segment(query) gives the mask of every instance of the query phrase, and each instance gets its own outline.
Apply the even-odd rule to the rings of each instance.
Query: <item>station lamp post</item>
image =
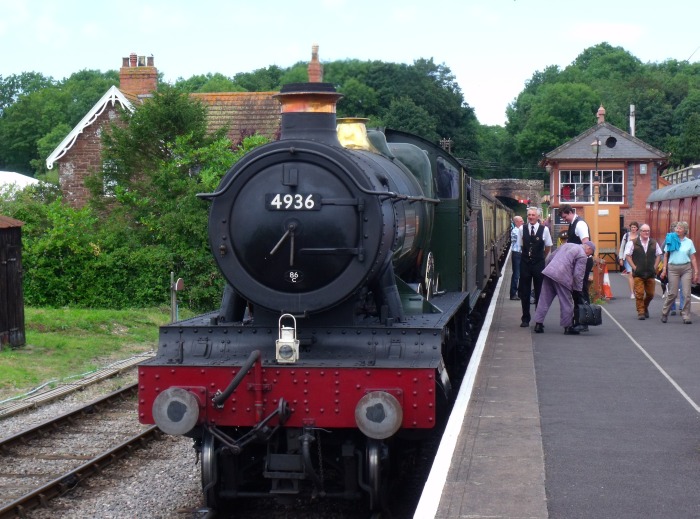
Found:
[[[599,239],[599,192],[600,180],[598,166],[599,153],[601,144],[597,135],[591,145],[592,150],[595,154],[595,170],[593,180],[593,204],[594,212],[592,222],[592,241],[596,244],[596,249],[594,253],[594,258],[593,279],[596,292],[599,292],[599,267],[598,269],[599,256],[598,252],[600,248]]]

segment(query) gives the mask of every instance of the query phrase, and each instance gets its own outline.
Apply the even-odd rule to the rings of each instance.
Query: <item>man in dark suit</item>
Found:
[[[519,284],[519,294],[522,308],[521,327],[528,327],[531,319],[530,308],[530,299],[533,282],[534,286],[535,305],[538,302],[543,279],[542,271],[545,265],[545,258],[552,248],[552,239],[548,228],[539,223],[539,209],[535,207],[528,207],[527,212],[527,224],[520,227],[521,251],[520,279]]]

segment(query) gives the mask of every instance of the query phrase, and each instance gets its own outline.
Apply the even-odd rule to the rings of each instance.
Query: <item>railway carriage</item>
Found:
[[[212,253],[227,283],[219,310],[161,327],[157,355],[139,366],[139,414],[141,423],[156,423],[165,433],[191,436],[201,457],[203,490],[208,507],[226,509],[237,497],[333,497],[366,501],[371,510],[381,509],[397,444],[419,441],[447,416],[453,390],[468,363],[472,345],[472,323],[485,291],[493,287],[509,244],[510,210],[481,192],[481,184],[467,175],[459,161],[434,144],[400,131],[367,129],[362,120],[335,120],[335,104],[340,95],[326,83],[289,84],[281,91],[282,133],[280,140],[255,149],[231,167],[214,193],[200,195],[210,201],[209,236]]]
[[[686,221],[689,225],[689,232],[688,237],[692,239],[697,249],[700,243],[700,180],[693,180],[670,185],[652,192],[646,202],[647,221],[651,229],[651,235],[662,243],[668,232],[672,232],[671,225],[679,221]]]

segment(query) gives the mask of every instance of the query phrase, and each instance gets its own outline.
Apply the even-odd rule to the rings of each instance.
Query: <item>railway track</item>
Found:
[[[136,384],[132,384],[75,410],[52,419],[0,441],[0,519],[6,519],[26,516],[28,511],[47,504],[50,499],[64,494],[90,476],[100,472],[111,463],[128,456],[136,449],[159,437],[160,433],[156,426],[147,427],[138,423],[136,415]]]
[[[66,397],[76,392],[85,390],[87,388],[128,372],[135,369],[140,362],[153,356],[152,352],[148,352],[115,362],[86,376],[68,383],[60,383],[54,388],[36,393],[32,392],[27,396],[13,398],[0,402],[0,420],[26,411],[39,408]]]

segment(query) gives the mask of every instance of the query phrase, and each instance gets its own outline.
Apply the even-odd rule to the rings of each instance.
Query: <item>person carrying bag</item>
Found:
[[[621,241],[620,246],[618,253],[618,262],[621,272],[626,270],[624,266],[625,260],[625,250],[628,240],[629,233],[626,232],[623,237]]]
[[[632,242],[639,237],[639,226],[638,222],[634,221],[629,223],[629,231],[625,233],[621,241],[620,249],[618,255],[618,261],[622,275],[628,275],[628,282],[630,289],[630,298],[635,298],[634,291],[634,286],[633,275],[631,266],[627,260],[625,251],[629,242]]]

